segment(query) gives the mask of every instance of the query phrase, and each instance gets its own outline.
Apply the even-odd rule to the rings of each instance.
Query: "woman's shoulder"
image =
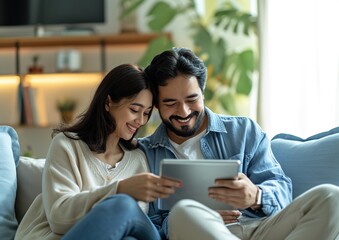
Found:
[[[79,139],[77,139],[77,137],[75,133],[71,133],[67,132],[68,133],[59,133],[54,136],[51,143],[50,148],[54,149],[55,150],[61,151],[61,149],[63,149],[62,151],[67,151],[67,152],[71,151],[71,152],[75,151],[79,151],[79,148],[80,150],[85,152],[90,151],[86,143]]]
[[[62,132],[58,133],[53,137],[52,142],[56,142],[64,144],[71,144],[83,142],[79,139],[78,138],[76,134],[71,132]]]
[[[78,136],[74,133],[70,132],[60,132],[56,134],[53,137],[53,139],[58,139],[60,140],[65,139],[63,140],[72,139],[76,139],[77,137]]]

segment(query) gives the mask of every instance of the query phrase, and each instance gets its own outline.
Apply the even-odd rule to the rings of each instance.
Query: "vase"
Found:
[[[68,124],[72,122],[74,118],[74,111],[62,111],[61,114],[61,118],[64,123]]]

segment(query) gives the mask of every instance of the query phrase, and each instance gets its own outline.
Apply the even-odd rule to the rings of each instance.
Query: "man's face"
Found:
[[[159,103],[158,108],[160,116],[164,124],[166,125],[170,139],[177,143],[181,143],[193,136],[201,132],[201,131],[206,125],[204,110],[203,94],[199,87],[197,79],[195,76],[183,75],[178,75],[176,78],[169,79],[166,86],[159,86]]]

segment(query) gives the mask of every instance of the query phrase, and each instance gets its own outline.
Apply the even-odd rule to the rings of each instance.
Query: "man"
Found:
[[[178,203],[171,211],[169,223],[169,234],[167,230],[167,212],[159,210],[156,202],[151,204],[149,214],[153,222],[161,228],[164,234],[172,240],[179,239],[238,239],[284,239],[290,236],[306,239],[303,234],[308,231],[310,238],[319,239],[332,239],[339,234],[339,226],[331,225],[339,215],[339,211],[332,206],[334,199],[339,199],[339,192],[338,188],[328,185],[311,190],[306,196],[301,197],[291,204],[291,180],[286,176],[272,153],[269,140],[266,135],[257,124],[248,118],[225,116],[214,113],[204,105],[204,92],[206,81],[206,66],[192,51],[182,48],[174,48],[156,56],[151,63],[145,70],[146,75],[152,82],[155,105],[158,109],[162,122],[155,132],[150,136],[140,140],[140,146],[146,153],[150,169],[153,173],[158,174],[160,160],[165,158],[210,159],[239,159],[241,163],[241,172],[236,180],[219,180],[215,182],[221,188],[212,188],[208,194],[212,198],[229,204],[241,211],[227,211],[220,209],[218,213],[192,200],[185,200]],[[319,222],[309,225],[310,219],[318,219]],[[331,209],[332,213],[328,214],[324,209]],[[227,229],[224,224],[228,224]]]

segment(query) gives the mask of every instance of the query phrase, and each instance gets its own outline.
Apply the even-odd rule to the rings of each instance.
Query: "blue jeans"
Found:
[[[65,234],[63,238],[64,240],[77,239],[99,240],[103,239],[106,240],[110,239],[119,240],[121,239],[128,240],[136,239],[141,240],[143,239],[148,240],[160,240],[161,238],[159,232],[147,216],[138,205],[136,200],[129,196],[124,194],[117,194],[109,197],[94,207],[76,224]]]

